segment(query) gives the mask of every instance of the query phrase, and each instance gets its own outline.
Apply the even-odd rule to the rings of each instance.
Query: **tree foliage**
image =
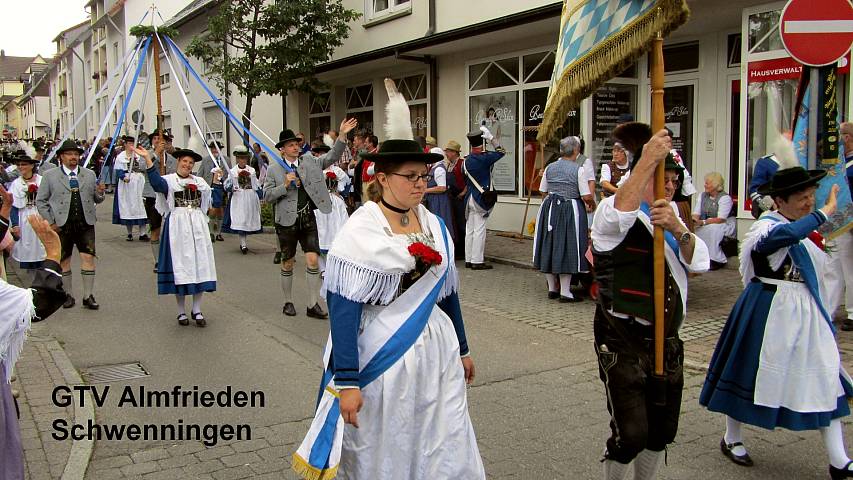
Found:
[[[262,94],[286,95],[289,90],[314,91],[321,85],[314,75],[315,66],[330,59],[336,47],[342,45],[349,32],[348,22],[357,19],[361,14],[343,7],[340,0],[225,0],[220,3],[218,13],[209,17],[207,32],[195,37],[186,52],[205,63],[207,77],[224,93],[227,86],[233,86],[247,101],[244,113],[250,119],[252,100]]]

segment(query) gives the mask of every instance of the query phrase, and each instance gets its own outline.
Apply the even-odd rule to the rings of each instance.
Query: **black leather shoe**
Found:
[[[493,266],[489,264],[483,263],[472,263],[470,268],[473,270],[486,270],[493,269]]]
[[[726,443],[724,437],[720,443],[720,447],[723,454],[727,457],[734,463],[738,465],[748,467],[753,466],[753,462],[748,453],[741,455],[737,455],[732,452],[732,449],[738,446],[743,446],[743,442],[736,442],[729,444]],[[842,479],[847,477],[838,477]]]
[[[215,238],[216,241],[224,241],[224,239],[222,235],[221,234],[217,234]]]
[[[64,303],[62,307],[66,309],[71,308],[76,304],[76,302],[73,296],[69,295],[67,295]]]
[[[189,325],[189,320],[186,314],[182,313],[177,316],[178,325],[185,326]]]
[[[245,255],[248,253],[248,248],[245,246],[241,246],[240,249],[242,254]]]
[[[158,262],[155,262],[155,264],[153,268],[153,273],[158,273]]]
[[[290,316],[294,316],[296,315],[296,311],[294,306],[292,302],[287,302],[284,306],[282,311],[284,315]]]
[[[472,263],[470,262],[465,262],[465,268],[469,268],[468,269],[472,268]]]
[[[849,318],[845,319],[844,319],[841,326],[841,330],[846,331],[853,331],[853,319]]]
[[[561,303],[578,303],[583,301],[581,298],[577,297],[570,297],[560,296],[559,301]]]
[[[832,480],[837,480],[849,478],[853,478],[853,471],[848,470],[853,463],[852,459],[843,469],[839,469],[831,465],[829,466],[829,470],[830,476]]]
[[[82,303],[84,307],[89,309],[92,310],[97,310],[99,309],[99,305],[95,300],[92,294],[90,296],[84,299],[83,299]]]
[[[314,318],[323,319],[327,319],[328,315],[322,308],[319,304],[315,304],[315,305],[307,309],[307,316]]]
[[[560,296],[559,292],[553,292],[549,291],[548,294],[548,298],[551,299],[556,299],[560,298]]]
[[[202,313],[200,312],[192,312],[191,315],[193,319],[198,327],[205,327],[206,325],[206,321]]]
[[[150,239],[148,235],[147,234],[143,234],[138,237],[139,241],[150,241]]]
[[[126,237],[126,241],[129,241],[127,242],[133,241],[133,237],[132,234],[128,234]]]
[[[276,252],[274,256],[274,260],[273,263],[276,264],[280,264],[281,262],[281,252]]]

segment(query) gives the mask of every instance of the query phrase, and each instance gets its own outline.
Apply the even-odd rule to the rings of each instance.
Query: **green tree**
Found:
[[[339,0],[222,0],[216,14],[209,17],[207,32],[195,37],[187,49],[187,53],[205,62],[208,78],[214,81],[220,92],[228,93],[232,85],[246,100],[243,118],[244,127],[249,130],[254,100],[261,94],[286,95],[290,90],[314,92],[322,85],[314,75],[316,65],[328,61],[337,47],[343,44],[349,33],[348,22],[359,18],[360,14],[343,6]]]

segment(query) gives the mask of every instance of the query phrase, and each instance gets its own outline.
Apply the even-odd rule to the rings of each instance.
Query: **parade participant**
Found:
[[[681,169],[678,180],[680,188],[676,188],[676,191],[673,197],[680,219],[685,223],[690,231],[694,232],[694,224],[692,215],[691,198],[697,191],[692,181],[692,178],[681,156],[677,150],[673,149],[669,152],[674,161]]]
[[[484,270],[494,268],[484,262],[484,258],[486,235],[486,221],[497,200],[497,195],[491,185],[493,165],[505,155],[506,151],[500,146],[498,138],[491,133],[485,126],[481,126],[480,130],[469,133],[467,137],[471,147],[471,151],[464,161],[462,169],[466,179],[466,204],[465,217],[466,221],[465,240],[465,266],[474,270]],[[489,141],[494,145],[496,151],[484,151],[484,140]]]
[[[32,322],[44,320],[59,308],[67,297],[62,288],[59,263],[61,250],[60,240],[48,222],[33,214],[25,220],[39,240],[46,256],[42,266],[35,271],[29,288],[19,288],[0,280],[0,480],[21,480],[25,478],[24,455],[16,405],[10,385],[11,373],[20,354]],[[0,185],[0,231],[0,239],[6,234],[12,199]]]
[[[224,237],[221,235],[226,197],[222,180],[227,179],[229,171],[231,167],[225,158],[220,155],[220,151],[223,147],[221,143],[217,141],[212,141],[208,146],[212,156],[208,155],[202,161],[198,171],[199,175],[212,189],[212,196],[210,205],[210,209],[207,213],[209,218],[210,223],[209,228],[212,239],[216,241],[224,241]],[[214,177],[220,178],[215,180]]]
[[[307,315],[314,318],[328,318],[327,314],[319,304],[320,274],[318,261],[319,249],[315,209],[328,214],[333,207],[325,184],[323,170],[338,161],[347,143],[342,139],[358,124],[354,118],[342,122],[340,128],[342,135],[335,143],[331,151],[320,157],[309,155],[299,156],[298,139],[291,130],[283,130],[276,145],[290,170],[275,162],[270,166],[263,188],[265,201],[275,206],[275,226],[281,252],[281,284],[284,300],[283,315],[296,316],[292,293],[293,270],[297,243],[301,246],[306,258],[306,277],[310,300]]]
[[[668,154],[672,140],[664,129],[652,136],[649,125],[632,122],[617,127],[613,134],[624,145],[646,145],[637,149],[631,175],[613,196],[607,197],[598,205],[591,232],[593,253],[599,290],[594,322],[594,335],[600,377],[605,386],[612,435],[607,440],[603,463],[605,480],[622,480],[633,462],[635,480],[655,479],[664,457],[664,450],[676,437],[683,387],[683,344],[677,334],[686,314],[687,296],[687,271],[707,271],[709,261],[707,247],[692,234],[680,220],[671,203],[680,169]],[[653,226],[661,226],[665,231],[665,287],[667,301],[664,307],[665,335],[665,370],[663,380],[654,376],[654,344],[653,257]],[[665,162],[665,199],[655,200],[653,188],[655,170],[660,162]],[[665,400],[665,405],[656,405],[659,400]]]
[[[603,198],[609,197],[616,193],[620,181],[630,175],[630,166],[631,162],[629,159],[628,153],[623,145],[619,142],[615,142],[612,149],[612,161],[605,163],[601,166],[600,182]]]
[[[467,344],[458,295],[458,277],[452,257],[452,240],[445,224],[421,204],[429,175],[426,164],[441,160],[437,154],[424,153],[412,136],[405,99],[389,87],[387,138],[378,153],[365,157],[376,164],[376,178],[371,187],[371,200],[356,211],[339,233],[329,253],[325,284],[331,315],[331,335],[324,358],[328,359],[313,424],[294,457],[293,468],[305,478],[331,478],[336,470],[338,478],[379,480],[486,479],[467,405],[466,383],[473,382],[475,369]],[[335,428],[328,436],[320,434],[323,424]],[[375,362],[380,355],[387,360]]]
[[[758,191],[760,187],[770,181],[779,168],[779,160],[776,155],[771,153],[756,160],[752,177],[749,184],[748,191],[751,201],[751,214],[756,219],[760,217],[763,212],[775,210],[776,206],[770,197],[761,195]]]
[[[588,245],[588,221],[585,201],[581,198],[591,196],[581,168],[575,161],[579,151],[579,143],[576,137],[566,137],[560,141],[560,159],[546,166],[539,187],[539,191],[547,194],[540,208],[536,222],[533,259],[534,267],[545,274],[549,289],[547,298],[558,299],[562,302],[580,302],[580,298],[573,295],[570,289],[573,274],[589,272],[590,266],[586,256]]]
[[[143,228],[148,222],[143,195],[145,183],[141,161],[135,154],[135,137],[125,135],[121,138],[124,143],[124,150],[116,156],[115,167],[115,174],[118,180],[117,192],[114,197],[112,223],[118,225],[124,225],[127,230],[127,241],[133,241],[133,226],[138,225],[139,241],[150,241],[147,234],[143,233]]]
[[[424,203],[430,211],[432,213],[442,218],[447,226],[455,245],[458,240],[454,227],[453,214],[448,188],[448,178],[447,161],[444,155],[444,150],[438,147],[433,147],[430,151],[425,153],[431,153],[442,156],[442,160],[433,164],[430,168],[431,179],[428,183],[424,198]]]
[[[97,179],[92,171],[79,166],[80,156],[82,151],[73,140],[66,140],[57,151],[61,164],[59,168],[52,169],[43,174],[37,195],[36,202],[39,213],[58,232],[62,245],[61,265],[64,289],[68,295],[63,307],[70,308],[76,304],[72,287],[71,258],[75,245],[79,253],[83,288],[83,306],[96,311],[100,307],[93,295],[95,277],[96,239],[95,235],[96,205],[103,202],[105,186],[97,183]]]
[[[233,152],[236,163],[225,182],[225,190],[232,195],[228,206],[230,221],[228,227],[229,232],[238,234],[240,241],[240,250],[243,255],[248,254],[247,239],[248,234],[261,232],[260,198],[262,191],[254,169],[248,165],[250,154],[247,148],[243,145],[238,145]]]
[[[332,207],[330,212],[324,213],[319,210],[314,210],[318,233],[318,244],[320,249],[319,266],[321,277],[323,277],[326,269],[326,258],[335,238],[349,217],[346,204],[340,194],[342,185],[349,182],[347,175],[339,167],[332,165],[324,171],[327,187],[329,191]],[[316,147],[312,147],[312,153],[318,154]]]
[[[162,217],[156,208],[156,193],[151,185],[147,174],[143,175],[145,182],[143,190],[143,196],[145,208],[150,230],[150,244],[154,261],[154,272],[157,272],[160,244],[160,235],[162,224]],[[168,152],[167,145],[172,139],[168,134],[163,134],[156,128],[149,136],[149,142],[153,150],[153,157],[162,175],[173,173],[176,171],[176,159]]]
[[[351,179],[343,169],[343,168],[338,165],[332,165],[323,171],[326,173],[327,186],[328,186],[329,180],[328,171],[335,173],[335,177],[336,190],[333,192],[330,189],[330,193],[334,193],[341,197],[351,184]],[[315,140],[311,145],[311,152],[314,157],[321,157],[332,149],[321,141]]]
[[[841,418],[850,414],[848,399],[853,396],[853,382],[843,367],[835,338],[832,316],[840,300],[840,276],[835,261],[825,252],[823,239],[815,230],[836,211],[838,186],[834,186],[823,206],[814,212],[816,185],[826,175],[825,171],[793,167],[778,170],[769,182],[756,191],[761,195],[771,197],[778,209],[763,215],[755,222],[743,240],[740,258],[740,271],[745,289],[730,313],[713,355],[699,400],[708,410],[726,414],[726,431],[720,445],[723,454],[738,465],[749,466],[753,463],[744,445],[741,426],[745,423],[772,430],[779,427],[795,431],[820,430],[829,458],[831,479],[853,478],[853,464],[844,448]]]
[[[12,224],[11,233],[16,239],[12,252],[12,257],[19,262],[21,268],[29,271],[34,274],[41,265],[45,257],[45,252],[40,240],[28,222],[29,216],[38,213],[36,199],[41,178],[35,171],[36,159],[24,156],[16,159],[20,175],[10,186],[9,192],[12,199],[12,210],[10,218]]]
[[[177,322],[184,327],[190,323],[185,311],[185,296],[192,295],[191,317],[199,327],[205,327],[207,323],[201,309],[203,293],[216,291],[216,270],[214,254],[206,215],[211,201],[212,189],[203,178],[192,174],[194,163],[203,160],[199,154],[191,150],[176,150],[174,154],[177,161],[177,172],[161,176],[152,154],[142,147],[137,147],[135,153],[146,160],[147,174],[152,187],[157,194],[156,207],[163,217],[158,270],[158,295],[175,295],[177,304]],[[213,181],[219,181],[219,171],[213,174]]]
[[[710,270],[717,270],[724,267],[727,262],[727,258],[720,245],[724,237],[734,235],[735,223],[727,222],[733,206],[732,198],[724,191],[722,175],[717,172],[711,172],[704,177],[704,191],[701,195],[693,210],[693,219],[696,226],[695,232],[698,237],[703,240],[709,250],[710,256]]]
[[[363,201],[369,200],[367,193],[367,189],[369,185],[373,180],[374,174],[373,162],[364,159],[364,154],[375,154],[378,149],[378,137],[372,134],[365,137],[364,151],[361,156],[363,160],[360,162],[361,168],[361,197]]]
[[[448,224],[448,228],[451,228],[454,233],[455,245],[455,259],[465,259],[465,224],[466,195],[467,193],[465,176],[462,168],[464,162],[460,154],[461,150],[461,145],[456,141],[450,140],[444,148],[444,154],[446,159],[448,192],[451,203],[453,221],[452,225]]]

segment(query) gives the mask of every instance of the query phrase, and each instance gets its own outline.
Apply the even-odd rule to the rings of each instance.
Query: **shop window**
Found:
[[[469,89],[474,90],[511,86],[518,84],[518,57],[511,58],[489,62],[473,65],[469,69]]]
[[[598,174],[599,166],[612,160],[612,132],[617,125],[619,117],[624,114],[632,114],[636,119],[637,91],[637,85],[608,83],[599,88],[592,96],[592,142],[587,142],[586,155],[594,160]]]
[[[697,70],[699,67],[699,47],[698,43],[687,43],[665,46],[663,49],[664,61],[664,69],[666,73],[684,71]],[[650,58],[647,65],[651,66],[651,60]]]
[[[728,35],[727,40],[727,67],[732,68],[740,65],[741,61],[741,51],[742,43],[741,41],[742,37],[740,33],[736,33]]]
[[[347,118],[355,118],[358,122],[358,127],[359,131],[362,131],[367,134],[374,134],[373,112],[370,109],[369,111],[347,112]]]
[[[330,109],[331,105],[329,92],[322,92],[324,93],[311,94],[309,97],[309,115],[322,114],[330,113]]]
[[[426,74],[420,74],[405,77],[395,78],[393,79],[399,92],[401,93],[406,101],[425,100],[427,99],[427,93]]]
[[[368,20],[411,10],[411,4],[410,0],[366,0],[365,9],[365,16]]]
[[[365,85],[354,87],[348,87],[345,91],[347,101],[346,105],[348,110],[353,109],[373,107],[373,87],[371,83],[367,85]]]
[[[309,124],[310,136],[309,141],[318,138],[322,138],[323,134],[328,131],[331,127],[331,116],[327,115],[322,116],[312,117],[309,118]]]
[[[676,86],[664,87],[664,99],[665,125],[672,133],[672,148],[680,153],[688,171],[693,171],[692,159],[694,140],[693,128],[694,120],[694,85],[682,85]]]
[[[784,48],[779,31],[779,23],[781,14],[781,10],[773,10],[749,15],[747,27],[748,32],[748,51],[751,53],[759,53],[780,50],[784,50]]]
[[[556,140],[545,146],[543,158],[538,159],[540,146],[537,136],[538,128],[542,121],[548,94],[548,87],[523,90],[523,109],[524,107],[523,128],[522,184],[523,194],[526,195],[538,191],[537,168],[541,169],[554,157],[558,150]],[[573,109],[568,114],[563,126],[559,131],[559,137],[579,134],[581,127],[579,109]]]
[[[502,93],[479,95],[469,97],[469,106],[470,118],[469,131],[476,130],[482,125],[488,128],[506,150],[506,155],[493,166],[492,179],[495,191],[517,193],[517,184],[516,161],[518,121],[517,111],[518,93],[513,91]]]
[[[320,137],[331,128],[331,109],[330,92],[322,92],[309,95],[309,137],[305,140],[310,141]]]
[[[522,56],[523,78],[526,83],[544,81],[550,81],[553,72],[555,60],[555,55],[554,51],[551,51]]]

